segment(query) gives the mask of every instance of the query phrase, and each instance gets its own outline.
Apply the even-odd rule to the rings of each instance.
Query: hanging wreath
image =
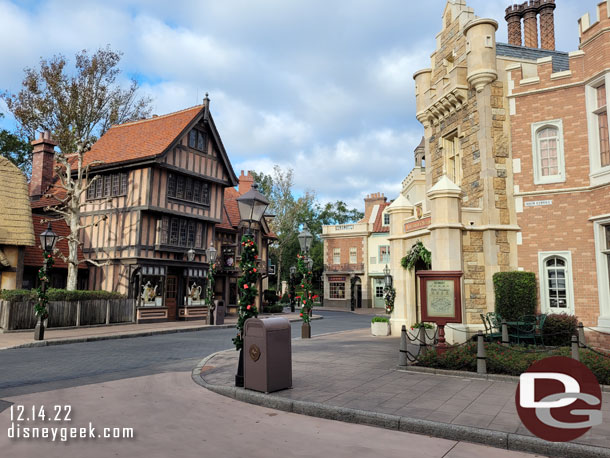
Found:
[[[426,265],[426,269],[431,269],[431,253],[424,245],[419,239],[412,247],[406,255],[401,260],[401,264],[404,269],[409,270],[413,270],[418,261],[422,261]]]
[[[395,288],[391,287],[385,287],[384,290],[384,297],[386,312],[386,314],[390,314],[393,313],[396,294],[396,292]]]

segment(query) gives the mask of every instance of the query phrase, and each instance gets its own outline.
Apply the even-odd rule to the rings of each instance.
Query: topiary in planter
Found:
[[[522,315],[532,315],[536,314],[537,300],[537,288],[535,274],[531,272],[515,271],[499,272],[493,275],[493,279],[495,296],[495,311],[504,319],[508,321],[517,321]]]
[[[543,329],[543,341],[545,346],[567,346],[571,344],[571,337],[577,333],[578,319],[574,315],[560,314],[550,314],[545,318]]]

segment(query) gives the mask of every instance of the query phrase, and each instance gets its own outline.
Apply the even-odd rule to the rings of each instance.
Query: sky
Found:
[[[153,114],[164,114],[200,104],[207,91],[211,100],[211,111],[236,173],[246,169],[270,174],[275,164],[294,170],[295,192],[314,190],[321,202],[340,200],[362,210],[364,195],[382,191],[390,200],[398,197],[402,181],[414,165],[413,152],[424,132],[416,118],[413,73],[429,66],[446,0],[173,0],[0,0],[0,91],[18,92],[26,67],[36,67],[42,57],[63,54],[73,62],[75,52],[85,49],[92,51],[108,45],[123,52],[121,64],[123,84],[136,77],[143,93],[153,98]],[[594,22],[597,0],[556,0],[555,18],[557,50],[570,51],[578,49],[578,18],[589,11]],[[512,2],[505,0],[466,0],[477,16],[495,18],[499,23],[497,42],[508,42],[503,10]],[[0,101],[0,109],[7,117],[0,121],[0,127],[13,130],[16,124]]]

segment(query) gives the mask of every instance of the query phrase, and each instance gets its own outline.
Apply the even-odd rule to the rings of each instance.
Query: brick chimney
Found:
[[[382,204],[387,202],[387,197],[385,197],[383,193],[374,193],[369,195],[364,199],[365,205],[365,213],[364,217],[362,221],[364,222],[368,222],[375,206],[376,205]]]
[[[522,38],[522,34],[521,21],[523,14],[523,6],[515,4],[506,8],[506,12],[505,19],[507,21],[508,31],[508,40],[509,44],[517,46],[523,46]]]
[[[32,172],[30,184],[30,198],[37,201],[47,190],[52,183],[54,174],[54,157],[55,153],[54,148],[58,144],[51,139],[51,135],[49,131],[45,131],[44,133],[40,133],[39,138],[33,141]]]
[[[253,183],[254,183],[254,179],[249,170],[246,175],[244,175],[244,171],[242,170],[240,175],[239,178],[238,191],[240,195],[242,195],[248,192],[251,188]]]
[[[538,22],[537,20],[538,10],[540,6],[540,0],[531,0],[523,4],[524,34],[524,43],[525,47],[538,48]]]
[[[538,11],[540,15],[540,46],[542,49],[555,50],[554,16],[554,10],[556,7],[555,0],[540,0],[540,5]]]

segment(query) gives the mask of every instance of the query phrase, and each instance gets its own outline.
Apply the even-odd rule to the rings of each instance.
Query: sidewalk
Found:
[[[385,308],[357,308],[352,312],[350,308],[340,307],[318,306],[314,306],[313,309],[316,310],[339,312],[346,312],[358,314],[363,315],[372,315],[370,316],[379,315],[385,315]]]
[[[517,415],[515,401],[516,382],[485,380],[460,376],[435,375],[397,369],[399,340],[395,337],[372,337],[369,330],[358,330],[292,341],[293,388],[266,395],[233,386],[238,354],[234,351],[220,352],[203,360],[193,372],[193,380],[211,390],[240,400],[283,410],[320,417],[357,423],[362,423],[456,440],[475,442],[506,449],[530,452],[556,457],[610,457],[610,393],[604,391],[603,408],[605,422],[574,442],[565,444],[543,441],[532,436],[521,423]]]
[[[216,326],[205,324],[205,320],[197,321],[179,321],[143,324],[120,324],[105,326],[53,329],[46,328],[44,341],[34,341],[34,330],[15,331],[6,333],[0,332],[0,350],[15,348],[33,347],[114,339],[139,337],[180,332],[192,332],[196,331],[235,327],[237,320],[237,316],[226,316],[224,324]],[[278,316],[294,321],[300,321],[299,314],[287,312]],[[260,317],[267,317],[275,315],[261,314]],[[313,320],[322,318],[314,315]]]

